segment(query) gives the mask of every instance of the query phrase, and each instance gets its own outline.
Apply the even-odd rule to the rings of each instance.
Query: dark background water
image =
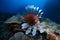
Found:
[[[60,0],[0,0],[0,22],[4,21],[13,15],[17,14],[19,12],[21,14],[25,14],[21,12],[25,11],[24,10],[24,7],[28,5],[33,5],[37,6],[41,9],[42,9],[44,13],[43,16],[44,18],[48,18],[55,22],[60,24]]]

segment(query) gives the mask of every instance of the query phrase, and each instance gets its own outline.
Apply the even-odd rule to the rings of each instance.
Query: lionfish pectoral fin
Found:
[[[31,27],[27,29],[25,34],[28,35],[31,31],[32,28]]]
[[[35,26],[32,32],[32,35],[35,36],[36,34],[36,28]]]
[[[24,29],[28,27],[28,25],[29,24],[25,23],[23,24],[22,25],[22,29]]]

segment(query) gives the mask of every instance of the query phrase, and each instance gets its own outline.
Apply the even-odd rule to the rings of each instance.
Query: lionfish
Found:
[[[27,22],[22,24],[22,29],[26,29],[27,28],[26,32],[24,33],[27,35],[30,33],[30,31],[34,37],[36,35],[37,27],[39,29],[40,33],[44,32],[44,30],[41,24],[40,23],[38,16],[33,13],[30,12],[28,13],[27,14],[23,16],[23,20]],[[33,31],[31,32],[31,28]]]

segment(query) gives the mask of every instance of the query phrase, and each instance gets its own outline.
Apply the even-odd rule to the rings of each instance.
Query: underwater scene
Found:
[[[1,5],[0,10],[1,8],[0,13],[0,40],[60,40],[60,1],[58,0],[1,0]]]

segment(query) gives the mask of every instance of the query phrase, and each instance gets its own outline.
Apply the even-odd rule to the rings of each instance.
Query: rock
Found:
[[[13,36],[8,40],[25,40],[25,36],[24,33],[20,32],[18,32],[13,35],[15,36]]]

